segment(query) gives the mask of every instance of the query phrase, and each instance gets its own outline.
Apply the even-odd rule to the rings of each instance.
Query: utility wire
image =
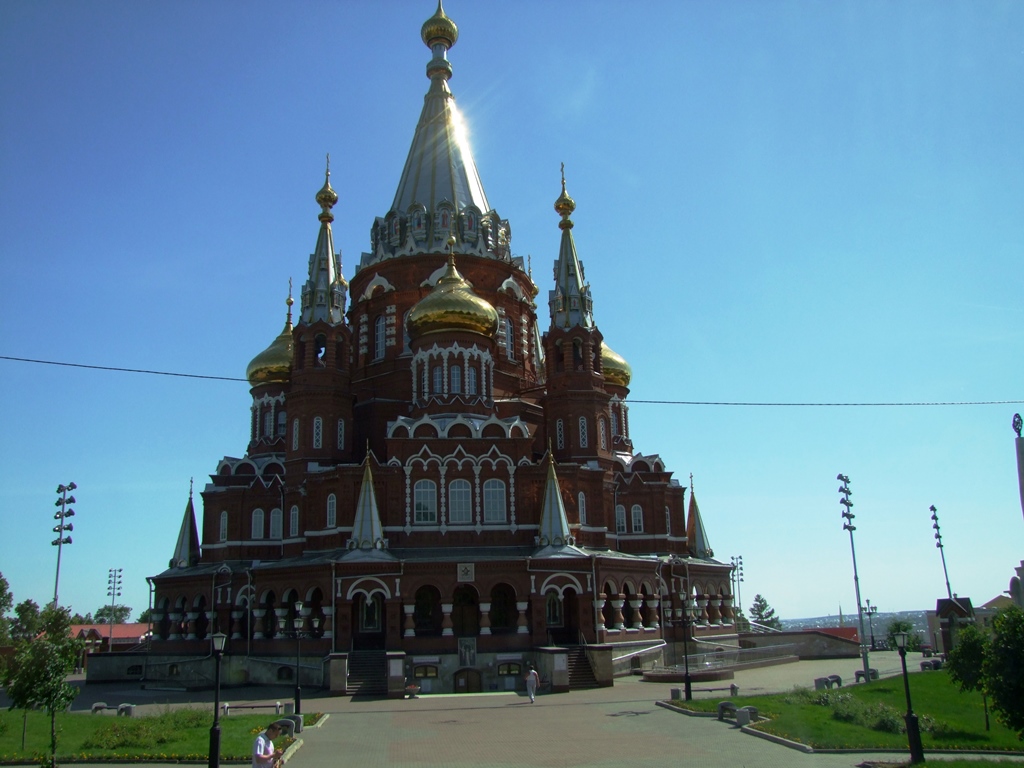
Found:
[[[638,400],[630,399],[629,404],[643,404],[703,406],[756,407],[926,407],[1000,405],[1024,404],[1024,400],[950,401],[922,402],[823,402],[819,403],[803,402],[747,402],[701,401]],[[145,374],[222,381],[247,382],[245,378],[219,376],[116,367],[33,359],[0,355],[0,359],[19,362],[106,371]]]

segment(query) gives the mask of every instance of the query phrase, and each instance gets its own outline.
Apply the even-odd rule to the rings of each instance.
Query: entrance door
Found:
[[[385,646],[385,615],[382,595],[378,593],[368,597],[364,594],[359,594],[357,600],[352,603],[353,648],[357,650],[383,650]]]
[[[481,675],[479,671],[474,669],[464,669],[457,671],[454,675],[454,693],[478,693],[482,691],[481,679]]]

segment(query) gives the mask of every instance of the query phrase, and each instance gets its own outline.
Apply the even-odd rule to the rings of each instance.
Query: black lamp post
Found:
[[[220,702],[220,684],[221,660],[227,637],[224,633],[216,633],[211,636],[215,661],[215,685],[214,720],[210,732],[210,742],[208,764],[209,768],[219,768],[220,760],[221,729],[219,724]]]
[[[919,726],[918,717],[913,713],[906,661],[907,643],[908,635],[904,632],[897,632],[894,637],[901,659],[904,684],[907,703],[907,712],[905,716],[906,727],[912,765],[925,762]]]
[[[871,602],[868,598],[866,601],[866,607],[863,611],[867,614],[869,621],[869,629],[871,640],[871,646],[872,650],[876,650],[875,643],[875,637],[873,633],[873,617],[876,612],[877,614],[878,609],[877,605],[873,606],[872,607]]]
[[[683,602],[684,657],[684,696],[686,701],[692,701],[692,684],[689,666],[689,636],[692,619],[691,612],[691,606],[694,604],[688,593]]]
[[[300,656],[300,642],[303,634],[302,629],[304,621],[302,616],[303,604],[300,600],[294,603],[295,614],[292,621],[296,643],[295,687],[294,694],[294,708],[295,714],[301,714]],[[319,624],[319,618],[312,617],[310,621],[313,631],[307,636],[314,637]],[[282,616],[278,621],[283,633],[286,627],[286,618]]]

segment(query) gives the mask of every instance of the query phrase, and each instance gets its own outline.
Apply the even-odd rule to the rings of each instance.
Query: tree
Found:
[[[57,734],[55,724],[56,713],[66,709],[78,693],[78,689],[66,682],[66,678],[74,668],[82,650],[83,642],[70,636],[70,612],[66,609],[50,604],[41,613],[42,634],[30,640],[22,641],[12,664],[4,676],[5,690],[13,708],[29,709],[34,706],[42,706],[50,715],[51,766],[56,766]]]
[[[750,621],[753,623],[776,629],[782,629],[781,620],[776,616],[774,610],[760,594],[756,594],[750,609]]]
[[[996,713],[998,720],[1012,730],[1017,731],[1020,738],[1024,741],[1024,611],[1014,606],[998,613],[992,623],[993,635],[982,665],[983,687],[992,698],[992,708]],[[959,637],[961,643],[966,630],[962,630]]]
[[[147,608],[142,610],[136,620],[137,623],[151,623],[152,619],[152,608]]]
[[[26,599],[17,605],[14,610],[16,616],[12,625],[12,633],[16,638],[25,639],[37,636],[42,628],[40,607],[36,602],[30,599]]]
[[[906,620],[898,619],[894,619],[888,625],[886,632],[886,639],[888,647],[891,649],[897,648],[895,636],[900,633],[907,633],[907,650],[913,652],[920,651],[921,647],[921,640],[920,636],[914,629],[912,623]]]
[[[962,628],[958,634],[956,645],[948,652],[945,666],[951,679],[965,692],[978,691],[982,692],[986,732],[990,729],[987,700],[984,684],[983,663],[990,645],[988,638],[975,625],[971,624]]]
[[[71,624],[75,625],[86,624],[91,624],[95,623],[92,614],[90,613],[85,614],[84,616],[76,612],[71,616]]]
[[[122,605],[106,605],[99,608],[93,615],[94,623],[101,624],[120,624],[127,623],[131,613],[131,607]]]
[[[5,645],[9,644],[11,639],[10,624],[10,620],[6,615],[10,610],[13,604],[13,596],[10,591],[8,582],[0,572],[0,645]]]

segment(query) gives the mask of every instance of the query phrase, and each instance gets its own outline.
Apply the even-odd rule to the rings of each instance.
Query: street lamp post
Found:
[[[850,481],[848,476],[839,473],[836,478],[843,483],[838,491],[843,497],[839,501],[843,509],[841,515],[844,520],[843,529],[849,531],[854,575],[856,599],[858,610],[860,645],[865,683],[871,683],[871,678],[867,645],[864,641],[863,612],[859,587],[859,583],[853,533],[857,528],[851,523],[855,516],[851,510],[853,505],[849,498],[852,493],[848,486]]]
[[[734,593],[736,597],[736,603],[739,613],[743,612],[741,593],[741,585],[744,581],[743,574],[743,559],[742,555],[730,557],[733,568],[733,572],[735,583],[735,588]]]
[[[906,661],[907,644],[908,636],[906,632],[898,632],[894,636],[901,659],[904,684],[907,703],[907,712],[905,716],[905,720],[912,765],[925,762],[919,726],[918,717],[913,713]]]
[[[122,572],[123,568],[110,568],[108,571],[108,587],[107,594],[111,599],[111,611],[108,618],[109,624],[108,652],[112,652],[112,640],[114,621],[115,602],[117,597],[121,596]]]
[[[215,685],[214,720],[210,732],[210,740],[208,764],[209,768],[219,768],[220,762],[220,754],[221,732],[219,721],[220,705],[221,660],[227,637],[224,633],[216,633],[211,636],[215,661]]]
[[[692,684],[689,666],[689,641],[690,629],[692,625],[691,606],[693,603],[688,592],[683,599],[683,613],[682,617],[684,634],[683,638],[684,644],[684,696],[686,701],[692,701]]]
[[[54,607],[58,606],[58,590],[62,545],[72,543],[72,537],[69,535],[65,537],[64,532],[70,533],[73,529],[73,523],[65,523],[65,519],[74,516],[76,512],[67,505],[76,503],[74,496],[67,495],[78,487],[73,481],[66,486],[62,484],[58,486],[56,492],[61,496],[55,501],[55,506],[59,507],[59,511],[54,515],[54,519],[58,521],[58,525],[53,527],[53,532],[58,534],[57,538],[50,543],[58,548],[54,596]]]
[[[295,684],[294,695],[294,714],[301,714],[300,656],[300,643],[303,633],[302,629],[304,621],[302,616],[303,604],[300,600],[294,603],[295,614],[292,620],[296,642]],[[315,616],[310,619],[312,630],[307,636],[313,638],[319,625],[319,619]],[[285,633],[287,619],[283,615],[279,620],[280,629]]]
[[[873,617],[878,610],[877,604],[873,607],[869,598],[866,602],[865,614],[867,614],[869,622],[869,629],[871,641],[871,649],[876,651],[875,638],[873,631]]]
[[[937,515],[937,508],[932,504],[929,509],[931,512],[932,526],[935,532],[934,537],[936,541],[936,546],[940,551],[948,597],[951,601],[953,597],[951,590],[944,554],[944,547],[942,541],[941,533]]]

